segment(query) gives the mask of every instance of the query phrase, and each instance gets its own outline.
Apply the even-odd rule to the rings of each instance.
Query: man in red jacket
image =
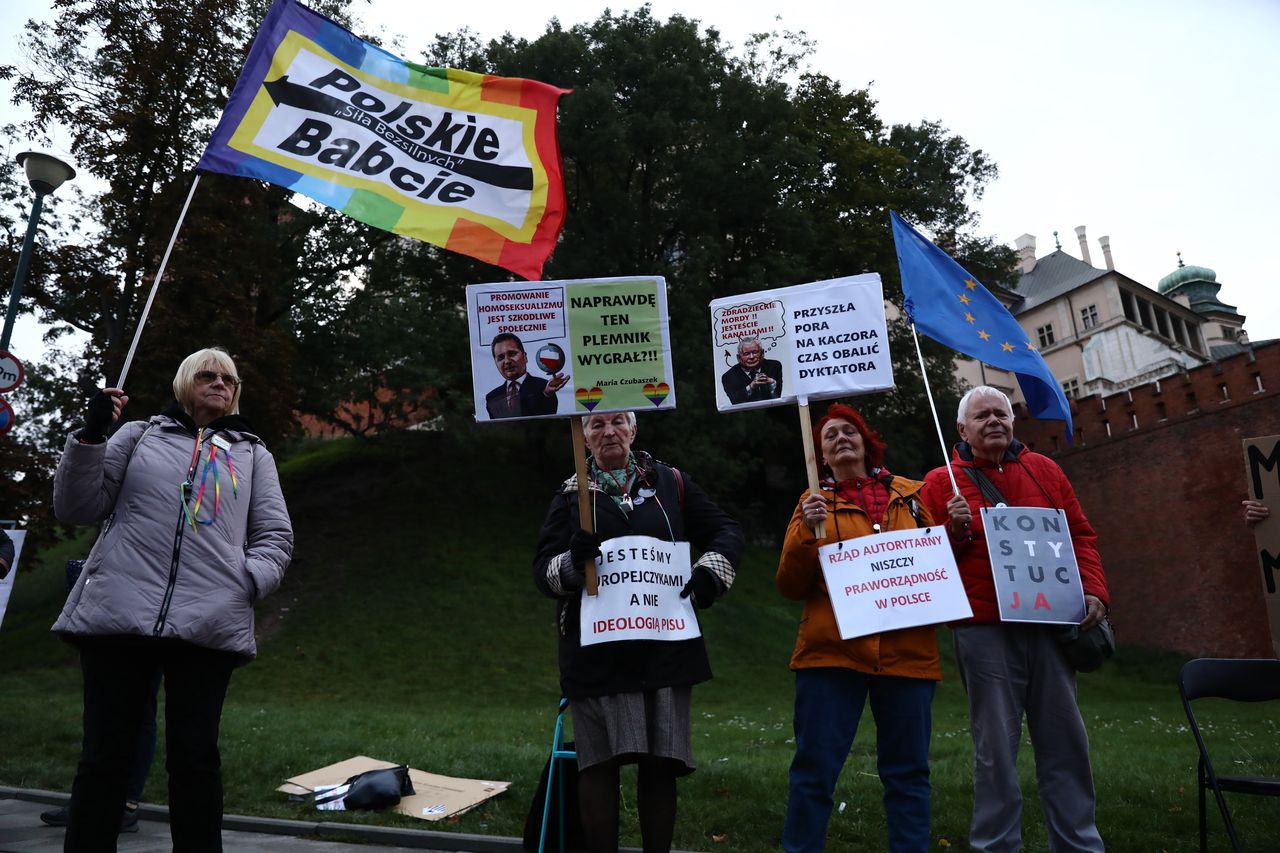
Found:
[[[948,532],[974,616],[952,626],[958,667],[969,701],[971,732],[975,749],[974,809],[969,842],[974,853],[1020,851],[1021,796],[1016,764],[1024,713],[1034,749],[1037,783],[1052,850],[1102,852],[1103,843],[1095,823],[1095,792],[1091,773],[1087,735],[1077,703],[1075,673],[1055,636],[1062,626],[1000,621],[996,591],[979,508],[991,505],[966,469],[981,471],[1009,505],[1061,509],[1066,515],[1084,590],[1086,613],[1080,629],[1090,628],[1106,615],[1109,598],[1094,533],[1062,469],[1048,457],[1030,451],[1013,437],[1013,415],[1007,395],[997,389],[980,385],[963,396],[956,417],[961,442],[953,449],[952,464],[959,493],[955,495],[945,466],[929,472],[920,496],[934,518],[949,517]]]

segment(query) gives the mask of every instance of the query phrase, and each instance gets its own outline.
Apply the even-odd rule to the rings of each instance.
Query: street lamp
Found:
[[[36,152],[24,152],[16,156],[18,163],[24,167],[28,181],[35,193],[35,198],[29,218],[28,225],[10,294],[8,309],[0,341],[0,351],[7,351],[16,317],[20,295],[24,284],[44,196],[55,191],[61,184],[75,176],[74,169],[59,159],[47,154]]]

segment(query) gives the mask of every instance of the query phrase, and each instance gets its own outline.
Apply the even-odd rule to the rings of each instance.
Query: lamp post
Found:
[[[24,167],[28,181],[35,193],[35,197],[9,298],[8,309],[0,341],[0,351],[7,351],[16,318],[19,300],[27,272],[44,196],[54,191],[62,184],[76,175],[74,169],[59,159],[47,154],[36,152],[24,152],[16,156],[18,163]]]

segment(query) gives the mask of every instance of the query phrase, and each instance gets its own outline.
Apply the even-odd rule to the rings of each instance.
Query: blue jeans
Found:
[[[928,851],[930,843],[931,792],[928,757],[931,734],[931,705],[937,684],[932,680],[867,674],[843,668],[814,668],[797,670],[794,724],[796,753],[791,766],[788,804],[781,845],[789,853],[823,851],[837,779],[849,754],[868,696],[877,730],[877,768],[883,786],[890,852]]]

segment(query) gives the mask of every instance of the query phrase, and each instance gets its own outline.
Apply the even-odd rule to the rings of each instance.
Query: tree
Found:
[[[111,0],[57,0],[54,26],[29,22],[24,41],[26,67],[1,66],[0,77],[13,80],[15,101],[33,110],[30,134],[65,127],[80,167],[104,188],[89,199],[81,216],[88,226],[78,240],[71,236],[51,254],[52,273],[33,283],[28,294],[45,320],[90,334],[79,370],[79,393],[116,381],[161,259],[193,181],[192,169],[225,102],[266,4],[255,0],[142,0],[125,4]],[[388,238],[331,211],[293,206],[287,190],[237,178],[206,174],[193,197],[129,376],[132,417],[160,410],[172,396],[170,382],[181,357],[201,347],[218,343],[231,350],[247,380],[243,407],[268,441],[290,434],[294,427],[296,323],[315,313],[295,313],[302,303],[340,300],[344,280],[365,264],[372,248]],[[340,17],[346,0],[332,0],[326,13]]]

